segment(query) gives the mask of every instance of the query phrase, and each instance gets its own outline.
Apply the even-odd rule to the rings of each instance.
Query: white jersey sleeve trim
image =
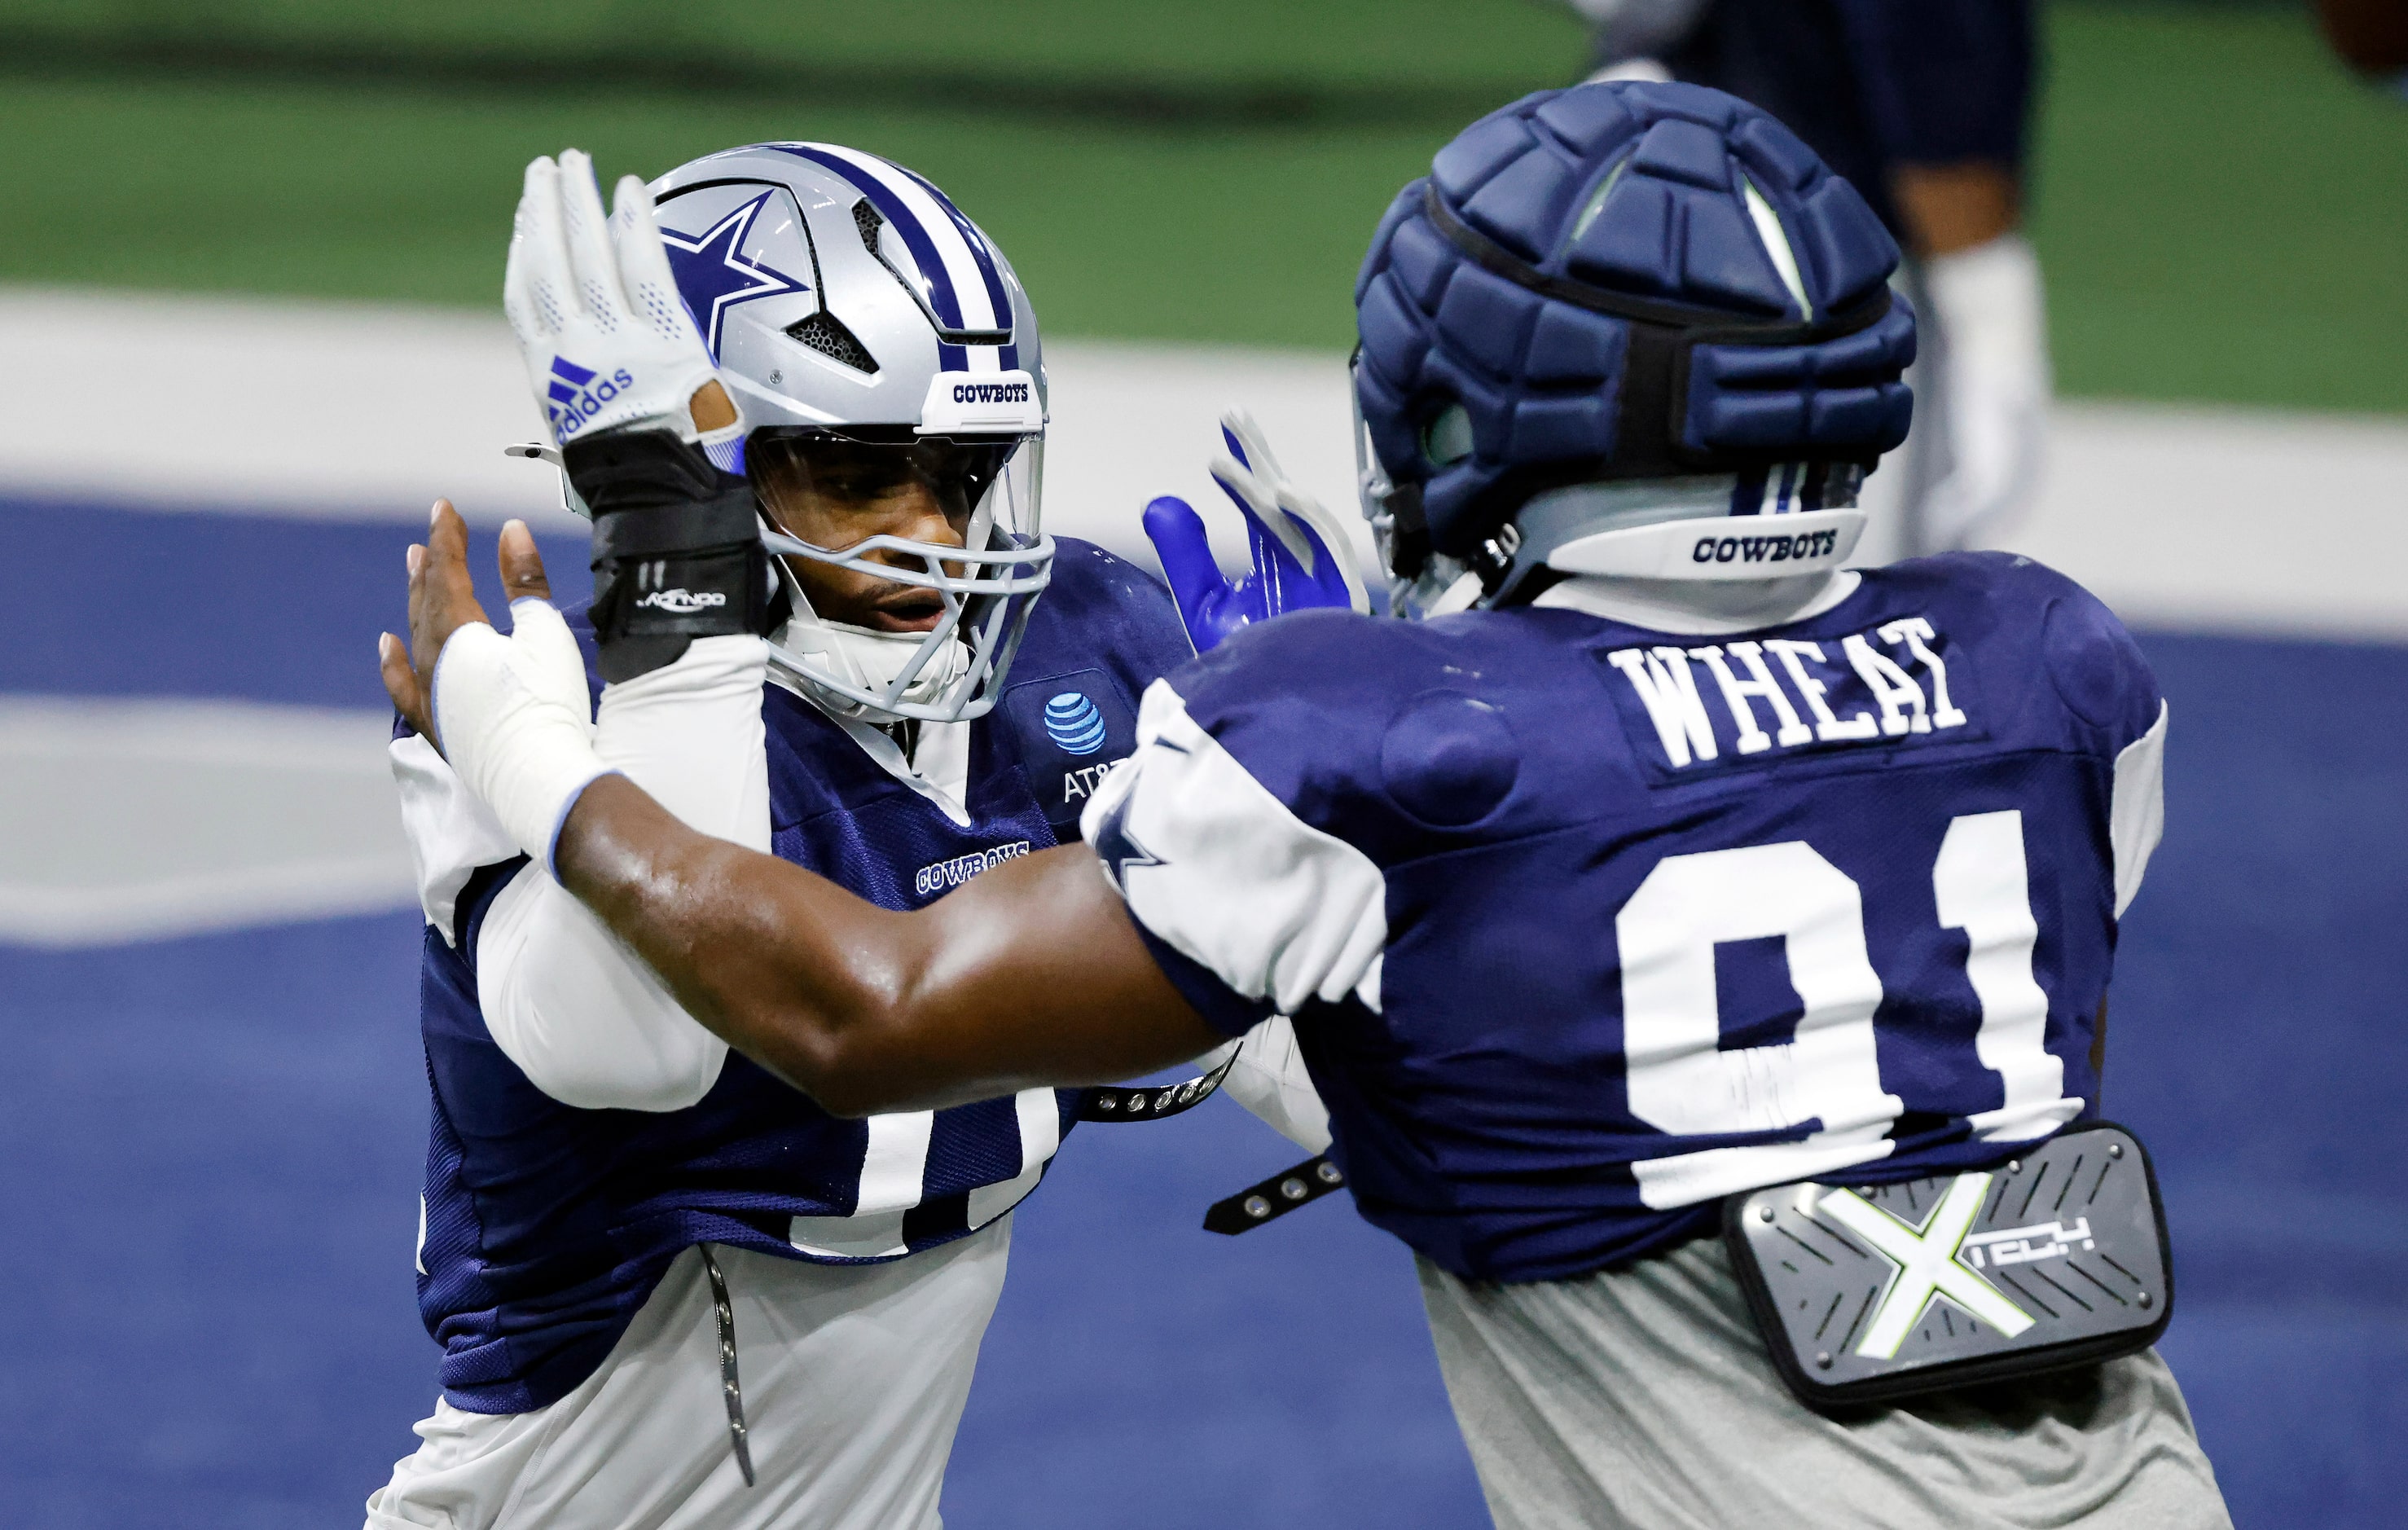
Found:
[[[1139,922],[1175,951],[1206,968],[1236,994],[1290,1014],[1313,998],[1337,1003],[1357,989],[1383,951],[1386,936],[1384,878],[1376,864],[1347,841],[1304,823],[1191,718],[1168,682],[1157,679],[1143,694],[1136,748],[1127,765],[1110,775],[1082,815],[1082,835],[1103,856],[1110,847],[1098,838],[1106,819],[1125,809],[1110,837],[1136,851],[1105,865]]]
[[[1326,1153],[1332,1142],[1328,1110],[1321,1099],[1300,1055],[1291,1018],[1277,1014],[1258,1024],[1236,1044],[1237,1056],[1223,1082],[1223,1090],[1268,1125],[1310,1153]],[[1197,1064],[1208,1070],[1227,1054],[1224,1048]]]
[[[414,733],[391,742],[388,753],[395,781],[404,830],[408,841],[423,915],[448,944],[457,946],[455,917],[458,897],[478,867],[514,859],[522,851],[482,801],[466,788],[450,765],[425,738]]]
[[[2119,921],[2140,888],[2150,858],[2161,840],[2164,823],[2163,761],[2170,709],[2161,700],[2160,715],[2149,730],[2119,753],[2114,764],[2110,816],[2110,836],[2114,865],[2115,916]]]

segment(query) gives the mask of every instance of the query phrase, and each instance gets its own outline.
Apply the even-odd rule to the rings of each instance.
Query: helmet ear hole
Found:
[[[1476,446],[1469,411],[1459,402],[1444,408],[1423,430],[1421,441],[1424,455],[1434,465],[1442,468],[1471,455]]]

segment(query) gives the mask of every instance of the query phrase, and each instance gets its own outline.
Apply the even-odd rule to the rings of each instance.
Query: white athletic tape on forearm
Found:
[[[434,674],[432,704],[438,745],[465,784],[489,806],[513,841],[550,870],[557,836],[567,811],[586,786],[609,770],[594,749],[582,660],[566,624],[548,603],[528,599],[513,606],[514,632],[507,638],[481,622],[461,628],[446,643]]]

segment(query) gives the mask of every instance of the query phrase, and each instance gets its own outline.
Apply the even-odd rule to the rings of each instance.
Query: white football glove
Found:
[[[1345,522],[1314,497],[1288,479],[1277,463],[1260,426],[1244,408],[1232,408],[1221,417],[1224,440],[1235,448],[1215,452],[1208,471],[1226,493],[1253,513],[1253,518],[1282,541],[1317,583],[1345,595],[1345,604],[1359,614],[1369,611],[1369,594],[1352,558]]]
[[[1940,394],[1949,463],[1948,475],[1930,489],[1919,514],[1923,551],[1979,546],[2028,506],[2037,493],[2044,464],[2051,385],[2041,270],[2031,247],[2020,234],[2008,233],[1974,248],[1924,261],[1921,274],[1939,333]]]
[[[718,380],[715,365],[673,279],[645,183],[631,175],[617,183],[613,213],[606,220],[589,156],[570,149],[557,162],[539,156],[526,169],[505,276],[505,307],[556,445],[622,428],[666,429],[707,447],[738,436],[743,428],[732,407],[704,408],[710,430],[695,424],[696,393]]]

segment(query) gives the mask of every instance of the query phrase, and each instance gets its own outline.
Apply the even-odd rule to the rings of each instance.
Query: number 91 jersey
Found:
[[[1987,1165],[2086,1112],[2098,1091],[2087,1057],[2123,913],[2159,833],[2165,708],[2148,667],[2114,615],[2075,584],[2027,559],[1956,553],[1873,571],[1824,613],[1780,627],[1713,638],[1663,635],[1563,608],[1473,612],[1417,624],[1308,611],[1243,632],[1147,693],[1134,757],[1089,804],[1084,829],[1163,970],[1207,1018],[1236,1036],[1269,1012],[1290,1012],[1362,1214],[1462,1277],[1514,1280],[1563,1278],[1657,1251],[1707,1228],[1724,1194],[1807,1177],[1881,1182]]]

